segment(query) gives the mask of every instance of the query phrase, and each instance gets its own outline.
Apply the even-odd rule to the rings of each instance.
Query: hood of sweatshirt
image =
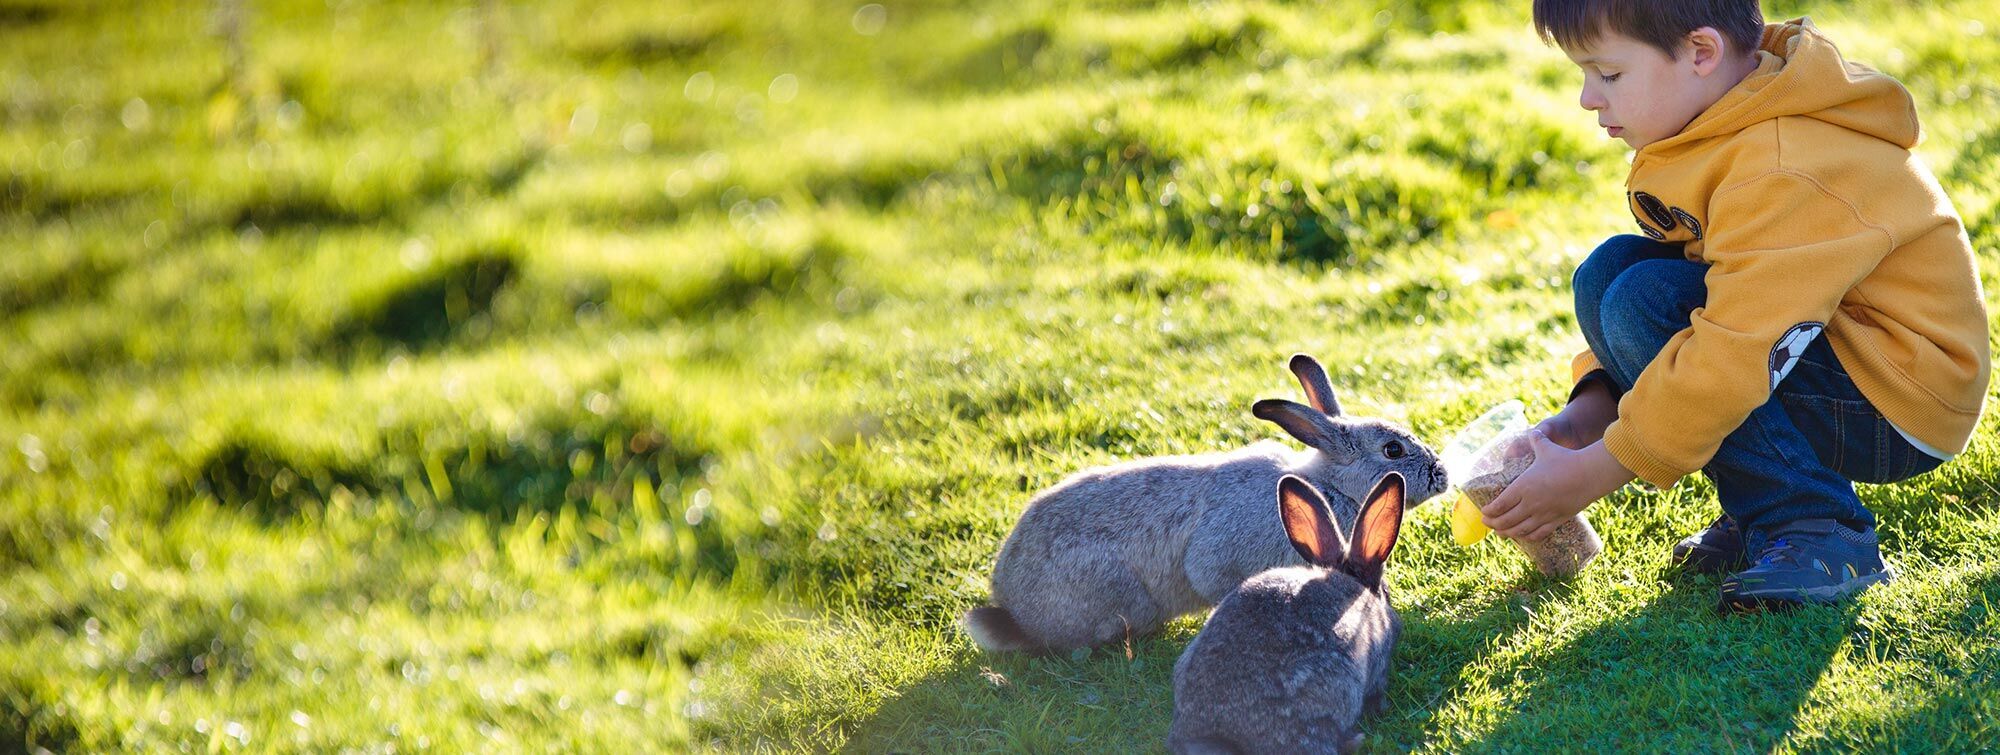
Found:
[[[1671,160],[1687,152],[1700,150],[1708,140],[1728,137],[1750,126],[1782,117],[1803,117],[1821,121],[1909,149],[1917,144],[1921,136],[1914,100],[1898,81],[1867,66],[1846,61],[1834,44],[1817,30],[1809,19],[1802,18],[1766,26],[1760,45],[1758,68],[1675,136],[1647,146],[1638,156]]]

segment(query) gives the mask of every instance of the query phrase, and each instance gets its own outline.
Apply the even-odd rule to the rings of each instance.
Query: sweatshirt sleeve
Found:
[[[1779,169],[1722,189],[1713,195],[1704,256],[1711,265],[1705,276],[1706,302],[1691,313],[1690,326],[1673,336],[1619,403],[1619,415],[1603,436],[1608,451],[1635,476],[1664,489],[1709,462],[1725,438],[1766,401],[1812,338],[1819,337],[1842,298],[1895,247],[1890,232],[1863,219],[1851,204],[1806,175]]]
[[[1572,384],[1580,382],[1588,375],[1598,370],[1604,369],[1601,363],[1592,351],[1587,348],[1575,356],[1572,361]]]

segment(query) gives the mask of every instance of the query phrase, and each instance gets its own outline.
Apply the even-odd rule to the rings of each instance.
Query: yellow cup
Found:
[[[1483,523],[1480,510],[1463,492],[1458,492],[1451,514],[1451,529],[1454,540],[1461,547],[1470,546],[1482,540],[1492,531]]]

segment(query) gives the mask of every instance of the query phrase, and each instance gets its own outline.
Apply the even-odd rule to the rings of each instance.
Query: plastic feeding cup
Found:
[[[1491,530],[1482,522],[1480,508],[1493,500],[1534,463],[1535,456],[1522,402],[1509,401],[1492,408],[1464,428],[1447,445],[1441,458],[1453,486],[1461,494],[1454,499],[1451,523],[1454,540],[1463,547],[1481,541]],[[1602,551],[1602,541],[1580,513],[1557,527],[1541,541],[1513,541],[1531,560],[1539,572],[1552,577],[1574,576]]]
[[[1443,449],[1440,460],[1445,468],[1451,485],[1460,494],[1452,497],[1451,527],[1454,540],[1461,546],[1468,546],[1481,540],[1491,531],[1481,520],[1478,504],[1469,499],[1464,485],[1475,476],[1475,467],[1483,468],[1492,465],[1486,462],[1497,441],[1522,434],[1528,427],[1522,402],[1511,400],[1491,408],[1458,431]]]

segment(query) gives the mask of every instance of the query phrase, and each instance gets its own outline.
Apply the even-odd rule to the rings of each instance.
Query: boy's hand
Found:
[[[1593,383],[1587,386],[1559,412],[1544,419],[1537,427],[1555,443],[1567,449],[1580,450],[1600,440],[1605,430],[1617,417],[1617,403],[1601,383]]]
[[[1586,446],[1590,441],[1585,440],[1582,433],[1576,429],[1563,413],[1559,412],[1546,418],[1536,425],[1534,429],[1554,443],[1568,449],[1577,450]]]
[[[1558,446],[1539,426],[1530,432],[1535,454],[1534,463],[1503,492],[1481,509],[1483,522],[1497,532],[1512,539],[1541,540],[1562,523],[1635,478],[1597,441],[1579,452]]]

